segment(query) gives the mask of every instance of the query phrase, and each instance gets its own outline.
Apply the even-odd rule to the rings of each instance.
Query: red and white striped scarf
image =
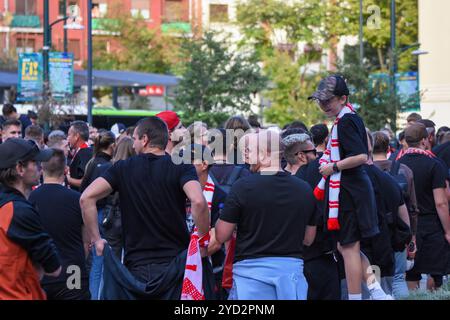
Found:
[[[411,154],[419,154],[424,155],[431,158],[436,158],[436,156],[432,151],[419,149],[420,148],[408,148],[407,150],[403,152],[401,156],[396,159],[397,160],[404,156],[404,155]]]
[[[200,245],[201,239],[199,239],[198,228],[195,227],[191,237],[188,251],[182,289],[181,300],[205,300],[203,285],[202,258],[200,252]],[[203,194],[208,204],[209,212],[211,213],[212,200],[213,198],[215,187],[214,182],[209,175],[208,179],[203,190]]]
[[[329,208],[327,226],[328,230],[339,230],[340,228],[338,220],[339,206],[339,195],[340,191],[341,171],[334,173],[330,176],[328,204]],[[348,103],[341,111],[334,122],[331,132],[331,139],[328,140],[327,148],[319,162],[321,165],[324,164],[334,163],[340,161],[338,130],[338,123],[343,116],[347,114],[355,114],[353,107]],[[314,194],[316,198],[322,202],[325,198],[325,190],[327,177],[323,177],[315,189]]]

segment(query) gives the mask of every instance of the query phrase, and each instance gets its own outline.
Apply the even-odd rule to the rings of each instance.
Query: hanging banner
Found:
[[[396,80],[397,94],[399,95],[401,102],[401,112],[407,112],[420,111],[420,96],[419,85],[418,72],[405,72],[396,74]]]
[[[50,89],[51,87],[52,96],[56,99],[61,99],[73,94],[74,80],[74,58],[73,53],[51,52],[49,55]]]
[[[20,53],[18,61],[18,90],[17,101],[34,101],[42,99],[43,91],[43,58],[41,53]]]

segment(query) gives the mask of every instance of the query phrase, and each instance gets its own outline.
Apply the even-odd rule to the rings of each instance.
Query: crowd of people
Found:
[[[344,79],[336,74],[322,80],[316,92],[310,97],[331,121],[331,126],[321,123],[308,128],[298,120],[279,130],[262,128],[255,117],[232,116],[221,128],[209,128],[205,123],[197,122],[185,128],[176,112],[167,111],[142,119],[133,128],[118,124],[109,129],[97,129],[81,121],[72,122],[69,128],[46,133],[39,125],[36,114],[19,115],[13,105],[5,104],[1,120],[0,167],[0,299],[99,300],[103,299],[280,300],[391,300],[404,298],[419,287],[423,276],[429,291],[442,287],[450,271],[450,128],[443,127],[436,131],[435,124],[415,113],[408,116],[406,128],[397,137],[388,127],[372,133],[349,102],[350,94]]]

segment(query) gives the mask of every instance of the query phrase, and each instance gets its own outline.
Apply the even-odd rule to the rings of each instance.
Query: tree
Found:
[[[391,17],[390,10],[390,6],[391,0],[364,0],[364,21],[366,22],[364,26],[364,40],[370,48],[375,49],[375,52],[369,49],[366,53],[370,60],[374,53],[378,63],[375,65],[377,70],[383,72],[387,72],[389,68],[390,36],[390,21]],[[418,0],[396,0],[396,13],[397,47],[400,48],[408,46],[418,42]],[[397,50],[399,71],[406,71],[417,70],[417,59],[409,53],[413,50],[418,48],[411,48],[411,50],[401,53]],[[359,0],[349,0],[354,12],[359,12]]]
[[[106,70],[125,70],[165,74],[171,72],[173,54],[170,53],[176,51],[177,41],[175,38],[168,39],[154,30],[149,29],[145,20],[141,16],[134,17],[112,9],[110,14],[110,18],[102,19],[100,24],[100,28],[110,34],[104,37],[95,37],[93,45],[93,50],[94,54],[93,61],[95,68]]]
[[[184,122],[189,122],[195,116],[201,116],[205,122],[215,126],[220,125],[220,121],[230,114],[249,111],[251,103],[251,96],[266,87],[266,79],[262,74],[254,56],[248,54],[231,52],[227,45],[227,41],[215,41],[213,33],[207,32],[204,36],[198,39],[190,39],[186,38],[181,47],[181,57],[182,63],[178,66],[182,76],[175,94],[174,104],[178,110],[183,111]]]
[[[341,36],[357,36],[359,27],[359,0],[338,1],[334,0],[312,0],[294,1],[270,0],[246,0],[238,4],[237,22],[244,36],[241,45],[249,45],[253,47],[264,66],[263,70],[272,83],[271,88],[265,93],[272,103],[272,107],[266,110],[265,114],[268,120],[282,125],[295,119],[301,120],[309,124],[322,120],[319,110],[304,99],[315,89],[320,79],[326,72],[322,64],[318,74],[306,72],[309,64],[320,60],[320,50],[329,49],[331,55],[336,54],[337,44]],[[364,107],[363,114],[370,115],[370,121],[374,126],[387,121],[395,123],[395,107],[380,115],[375,110],[381,110],[377,104],[381,101],[387,102],[386,91],[381,91],[376,94],[369,90],[369,72],[387,71],[388,65],[388,55],[390,44],[390,0],[364,0],[364,17],[365,61],[364,70],[346,70],[351,80],[356,79],[358,86],[358,98]],[[402,47],[417,42],[417,0],[397,1],[397,24],[398,46]],[[416,61],[411,55],[398,53],[399,71],[414,70]],[[358,46],[346,48],[345,62],[348,67],[359,60]],[[367,11],[371,5],[376,5],[380,14],[375,17],[379,23],[374,30],[366,26],[373,25],[374,12]],[[310,48],[319,47],[319,51],[314,54],[299,51],[298,43],[304,43]],[[367,100],[372,98],[376,101]]]
[[[308,124],[313,124],[323,119],[322,114],[315,105],[307,101],[307,97],[318,84],[319,76],[311,73],[308,69],[308,63],[320,61],[322,54],[322,48],[329,48],[329,39],[335,36],[336,30],[326,33],[322,21],[326,21],[327,12],[334,9],[326,2],[319,0],[310,0],[299,2],[288,2],[280,0],[249,0],[238,4],[237,22],[244,36],[240,46],[246,46],[250,45],[263,64],[264,72],[270,80],[272,85],[264,94],[271,102],[271,107],[264,112],[268,121],[282,126],[294,120],[300,120]],[[299,50],[298,43],[306,43],[308,47],[313,49],[306,52]],[[340,24],[339,19],[335,18],[335,24]],[[320,47],[317,51],[316,44],[320,43]]]
[[[347,64],[339,64],[338,68],[340,73],[345,77],[349,86],[351,103],[359,107],[358,112],[364,119],[365,125],[371,130],[379,130],[388,124],[392,130],[396,130],[397,113],[400,108],[400,99],[391,91],[389,83],[389,78],[376,78],[370,75],[369,70],[357,63],[349,63]]]
[[[272,105],[269,109],[266,109],[265,114],[267,121],[272,123],[276,123],[281,127],[296,120],[300,120],[309,126],[316,124],[324,120],[323,114],[314,102],[308,101],[307,97],[316,89],[317,84],[320,80],[320,74],[313,74],[309,75],[304,71],[301,75],[298,70],[306,65],[305,64],[308,59],[300,59],[293,63],[291,59],[286,53],[275,53],[275,56],[266,60],[265,72],[274,85],[272,89],[265,91],[265,96],[271,101]]]

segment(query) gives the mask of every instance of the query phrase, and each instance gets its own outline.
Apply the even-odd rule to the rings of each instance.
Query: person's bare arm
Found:
[[[349,169],[357,167],[366,163],[368,159],[368,158],[367,154],[360,154],[355,156],[351,156],[342,160],[337,163],[338,168],[340,171]],[[320,168],[320,173],[324,176],[329,176],[333,174],[334,173],[333,168],[333,163],[329,163],[331,164],[322,165]]]
[[[85,225],[90,245],[91,244],[95,243],[97,251],[97,255],[102,255],[104,241],[99,241],[101,240],[98,223],[98,214],[96,205],[97,201],[109,195],[113,190],[109,183],[105,179],[100,177],[95,180],[82,194],[80,200],[80,204],[83,216],[84,224]]]
[[[198,229],[200,238],[204,235],[209,232],[210,221],[208,205],[204,196],[199,182],[193,180],[186,183],[183,187],[184,192],[191,203],[192,216],[195,224]]]
[[[208,256],[210,256],[217,252],[221,249],[222,245],[222,244],[218,242],[215,235],[216,229],[214,228],[212,228],[210,232],[210,241],[208,247]]]
[[[231,239],[231,238],[236,227],[236,224],[232,223],[226,222],[220,219],[219,218],[215,226],[215,237],[218,242],[218,243],[222,244]]]
[[[73,178],[69,175],[67,175],[67,179],[69,183],[71,186],[79,188],[81,186],[82,180],[83,179],[77,179]]]
[[[89,236],[87,230],[87,229],[83,224],[82,229],[82,235],[83,245],[86,259],[88,257],[89,251],[89,244],[90,246]]]
[[[401,219],[409,226],[411,227],[409,214],[408,211],[408,210],[405,204],[401,205],[403,206],[399,206],[398,210],[398,214],[400,218]]]
[[[315,239],[316,235],[317,227],[315,226],[306,226],[305,234],[303,244],[307,246],[308,246],[312,245]]]
[[[438,213],[442,226],[444,230],[446,239],[450,244],[450,225],[449,210],[446,192],[445,188],[437,188],[433,190],[433,193],[436,209]]]

